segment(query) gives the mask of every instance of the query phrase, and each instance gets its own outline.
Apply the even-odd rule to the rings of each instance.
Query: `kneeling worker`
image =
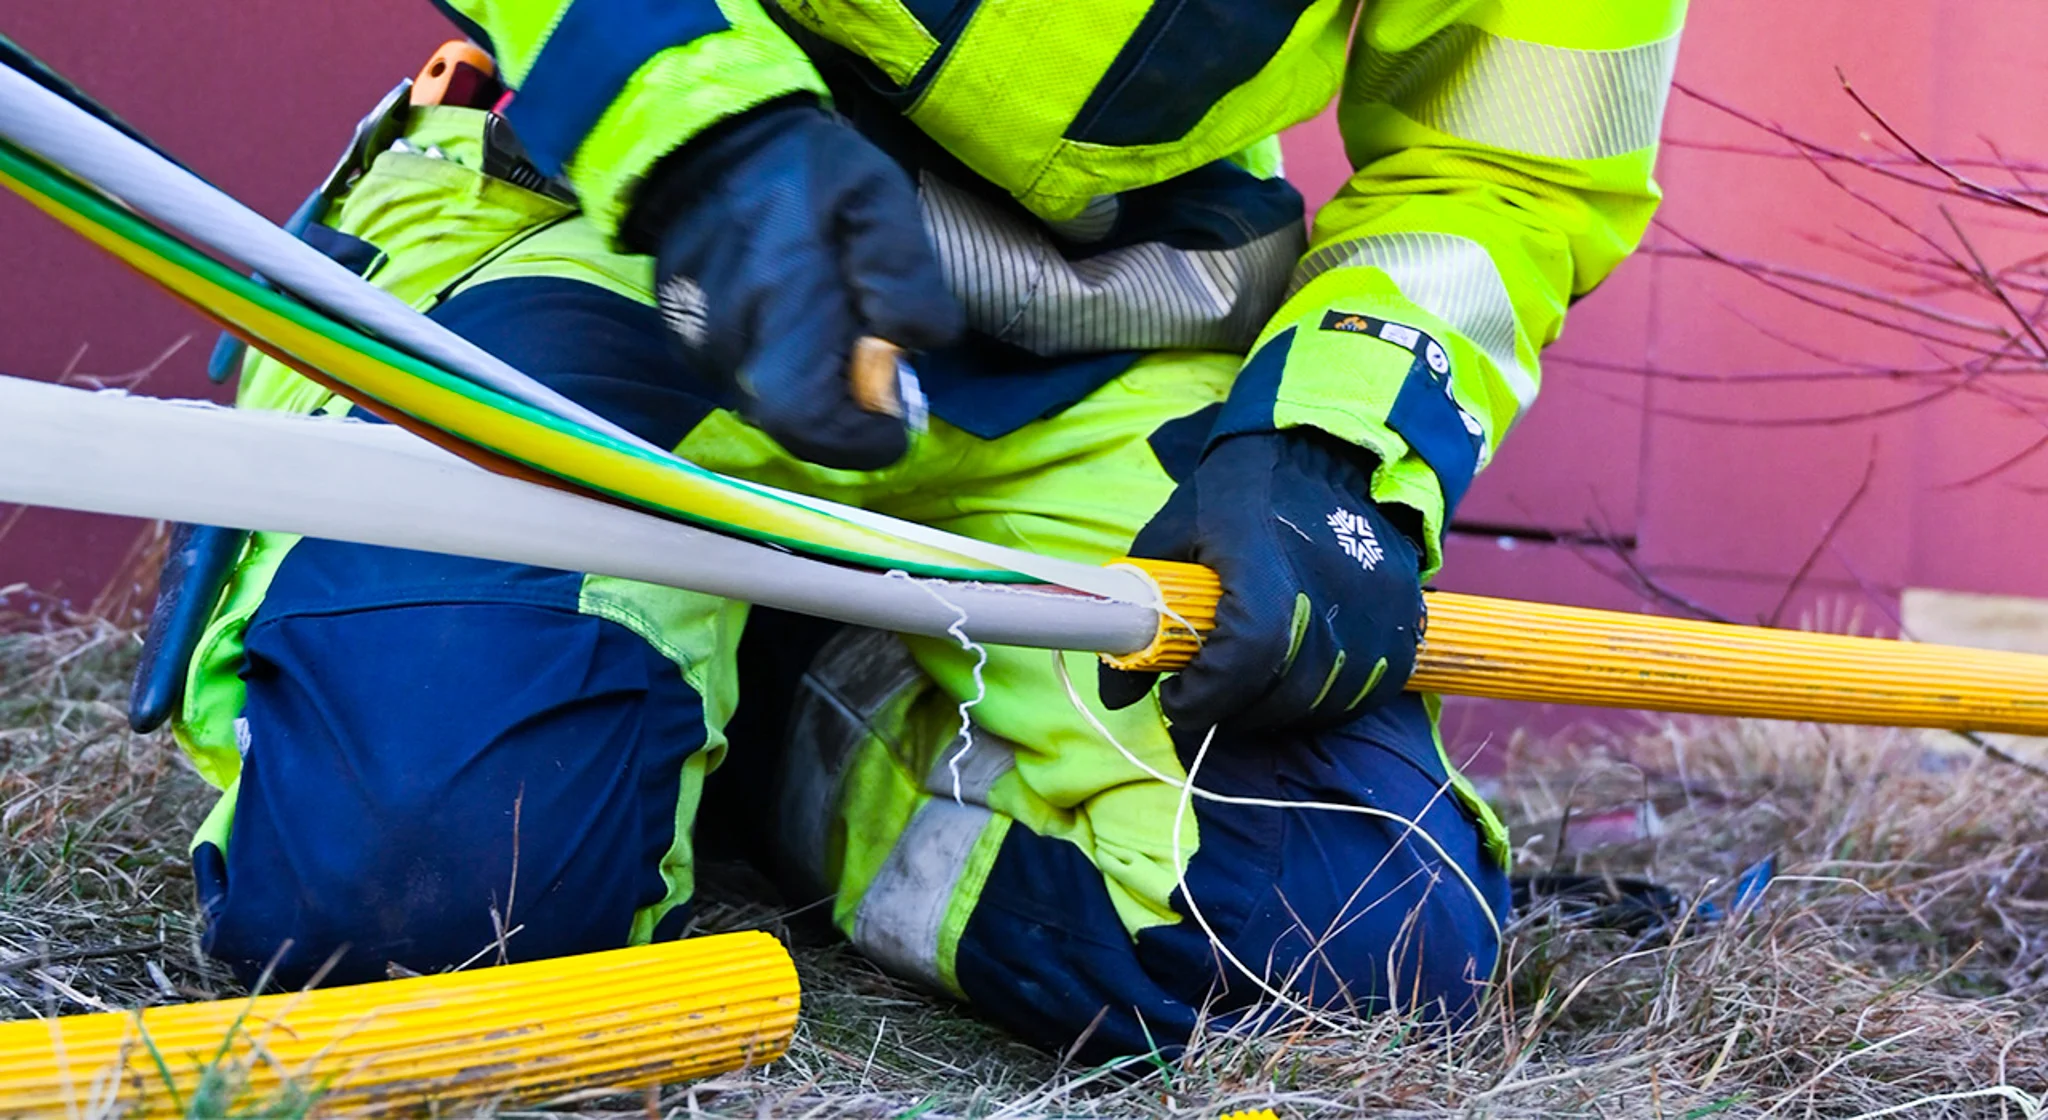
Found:
[[[1449,514],[1536,392],[1538,349],[1640,239],[1658,196],[1650,175],[1682,18],[1682,0],[1589,5],[1539,0],[450,0],[442,4],[515,91],[482,107],[413,107],[310,238],[449,327],[582,404],[708,468],[1067,560],[1100,564],[1128,554],[1196,561],[1222,574],[1221,624],[1188,669],[1161,682],[1068,659],[1089,714],[1072,705],[1047,653],[847,629],[810,646],[788,681],[738,679],[746,605],[624,580],[276,535],[252,539],[193,662],[177,732],[223,797],[193,846],[211,952],[253,979],[350,982],[501,958],[536,959],[679,936],[691,914],[694,826],[708,776],[724,762],[773,761],[768,853],[798,903],[830,896],[836,926],[883,968],[958,998],[1034,1042],[1102,1055],[1148,1051],[1266,1003],[1468,1017],[1493,976],[1508,893],[1504,830],[1444,755],[1430,698],[1405,692]],[[1353,175],[1305,236],[1302,198],[1280,175],[1276,134],[1335,100]],[[851,398],[848,355],[868,335],[910,349],[933,416],[923,432]],[[277,364],[256,359],[244,371],[242,406],[310,412],[349,406]],[[735,711],[762,694],[795,697],[759,734],[727,738]],[[1184,808],[1180,782],[1205,741],[1199,796]]]

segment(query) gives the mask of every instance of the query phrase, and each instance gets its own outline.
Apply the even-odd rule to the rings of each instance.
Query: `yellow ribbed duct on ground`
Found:
[[[302,1114],[307,1096],[319,1114],[347,1114],[504,1100],[536,1100],[582,1089],[643,1087],[758,1065],[781,1056],[791,1039],[799,1008],[798,979],[786,950],[771,936],[757,932],[711,936],[543,962],[250,999],[0,1024],[0,1117],[62,1115],[166,1116],[248,1114],[267,1105],[281,1114]]]

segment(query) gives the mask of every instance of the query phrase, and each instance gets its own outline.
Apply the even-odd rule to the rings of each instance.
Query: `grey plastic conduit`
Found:
[[[161,224],[238,261],[334,317],[368,331],[399,348],[521,402],[663,456],[671,455],[531,378],[352,273],[188,171],[13,70],[0,65],[0,136],[107,192]],[[876,530],[1100,596],[1130,602],[1143,602],[1144,585],[1126,573],[1070,563],[974,541],[867,511],[794,495],[801,502]],[[770,487],[756,487],[764,493],[782,494]]]
[[[1124,653],[1147,645],[1158,618],[1150,607],[1055,591],[904,577],[834,565],[482,470],[394,426],[251,411],[64,387],[0,376],[0,501],[312,536],[625,577],[901,632],[941,636],[960,620],[967,635],[987,643]]]

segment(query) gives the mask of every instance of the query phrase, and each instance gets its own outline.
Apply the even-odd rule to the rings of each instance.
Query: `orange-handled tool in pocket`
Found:
[[[495,63],[488,53],[466,40],[450,40],[437,49],[415,79],[409,97],[410,105],[417,107],[446,105],[480,109],[490,108],[503,92],[496,75]]]

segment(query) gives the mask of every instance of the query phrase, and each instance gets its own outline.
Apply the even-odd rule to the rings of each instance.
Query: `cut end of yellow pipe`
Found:
[[[1114,668],[1133,671],[1173,672],[1188,664],[1200,648],[1204,635],[1214,629],[1222,588],[1216,572],[1198,564],[1131,557],[1109,565],[1139,572],[1157,590],[1160,607],[1159,626],[1151,643],[1142,650],[1123,655],[1101,654],[1103,662]]]
[[[200,1099],[242,1112],[310,1096],[321,1113],[346,1114],[490,1101],[536,1101],[590,1088],[627,1090],[721,1073],[778,1059],[790,1043],[799,1009],[798,979],[786,950],[770,935],[750,931],[546,961],[323,990],[0,1025],[0,1115],[182,1116]]]

